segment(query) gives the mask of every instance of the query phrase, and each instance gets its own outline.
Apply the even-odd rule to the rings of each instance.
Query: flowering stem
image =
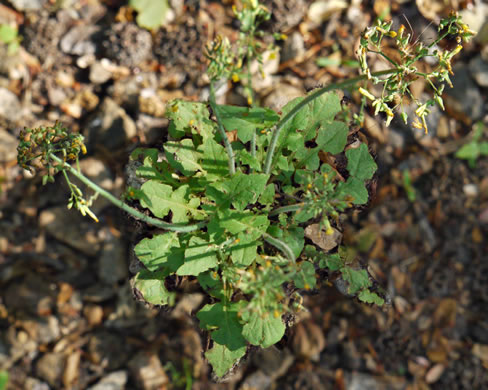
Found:
[[[229,158],[229,163],[228,161],[230,175],[235,174],[236,169],[234,155],[232,147],[226,134],[225,128],[224,128],[221,116],[216,103],[215,93],[215,89],[212,81],[210,84],[210,94],[209,99],[210,105],[216,117],[217,121],[218,129],[224,143],[225,148]]]
[[[300,111],[311,102],[327,92],[348,87],[368,78],[367,75],[363,75],[349,79],[339,83],[331,84],[323,88],[319,89],[307,96],[301,101],[286,115],[276,124],[274,129],[273,134],[267,153],[264,171],[265,174],[270,174],[272,167],[273,159],[279,135],[284,126]],[[370,77],[377,77],[395,73],[400,73],[402,69],[395,69],[397,68],[372,73]]]
[[[50,158],[55,162],[61,165],[62,169],[67,171],[77,178],[91,189],[105,198],[115,205],[134,217],[139,219],[153,226],[163,229],[171,231],[184,233],[194,231],[202,228],[207,223],[201,222],[197,224],[189,225],[180,225],[168,223],[146,215],[135,209],[129,206],[124,202],[114,196],[109,192],[100,187],[70,165],[51,153]]]

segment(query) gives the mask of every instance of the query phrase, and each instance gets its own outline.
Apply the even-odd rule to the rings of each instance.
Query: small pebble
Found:
[[[464,194],[468,197],[475,197],[478,195],[479,191],[478,186],[470,183],[471,184],[466,184],[463,186],[463,190]]]

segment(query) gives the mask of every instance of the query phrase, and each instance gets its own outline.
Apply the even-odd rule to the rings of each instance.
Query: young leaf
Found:
[[[302,289],[306,289],[306,290],[314,288],[316,285],[315,267],[311,262],[307,261],[303,261],[300,265],[300,267],[296,275],[294,275],[293,280],[297,288]]]
[[[216,267],[218,264],[217,252],[211,248],[209,243],[200,237],[192,236],[185,251],[185,257],[183,265],[179,267],[177,271],[176,270],[177,275],[191,275],[196,276],[203,272]]]
[[[246,351],[246,346],[244,346],[235,350],[231,350],[224,345],[219,344],[214,341],[213,347],[205,353],[205,356],[211,365],[215,373],[218,377],[222,377],[224,375],[245,355]]]
[[[189,221],[190,217],[197,219],[201,219],[205,218],[206,214],[203,210],[198,209],[201,201],[197,198],[189,198],[189,185],[183,185],[174,191],[170,186],[151,180],[143,184],[141,189],[145,196],[139,200],[141,204],[144,208],[149,208],[154,215],[159,218],[164,218],[171,210],[173,223],[184,223]]]
[[[269,183],[265,188],[259,199],[259,203],[266,206],[271,205],[273,204],[275,195],[275,187],[273,183]]]
[[[480,151],[480,150],[479,146],[477,142],[472,141],[464,145],[457,151],[455,155],[457,158],[469,160],[475,160],[479,157]]]
[[[140,270],[135,277],[134,287],[141,292],[145,300],[150,303],[156,305],[166,305],[173,306],[175,301],[175,293],[167,290],[164,283],[165,279],[169,272],[156,271],[158,272],[152,272],[145,270]]]
[[[240,304],[225,304],[221,302],[214,304],[207,304],[197,313],[197,317],[200,321],[200,327],[211,332],[212,339],[219,344],[224,345],[232,351],[234,351],[246,346],[246,342],[242,334],[242,326],[237,315],[240,307]]]
[[[335,253],[330,255],[328,254],[323,258],[320,259],[319,266],[321,268],[327,268],[332,271],[337,271],[343,267],[344,263],[339,254]]]
[[[377,164],[375,162],[373,158],[369,153],[367,145],[362,144],[357,148],[353,148],[346,151],[346,156],[348,160],[347,169],[351,175],[358,179],[371,179],[373,175],[377,168]]]
[[[149,271],[157,271],[164,268],[174,272],[183,262],[183,252],[180,248],[180,245],[177,233],[173,232],[167,232],[167,233],[156,235],[152,238],[146,238],[142,240],[135,246],[134,251],[139,260],[140,260]]]
[[[360,300],[366,303],[371,303],[380,306],[384,304],[384,299],[379,296],[375,293],[368,290],[369,289],[365,289],[360,292],[358,296],[359,300]]]
[[[276,318],[268,313],[263,316],[256,312],[252,312],[248,321],[244,326],[242,333],[246,340],[252,344],[263,348],[267,348],[281,340],[284,334],[286,328],[280,316]]]
[[[358,291],[368,287],[370,287],[371,283],[368,274],[366,270],[356,270],[350,267],[346,266],[341,269],[342,276],[345,281],[349,283],[348,293],[353,294],[357,293]]]

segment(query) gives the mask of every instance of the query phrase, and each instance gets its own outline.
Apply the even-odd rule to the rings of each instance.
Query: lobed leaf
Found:
[[[146,301],[155,305],[166,305],[173,306],[175,301],[176,294],[167,290],[164,283],[166,275],[167,277],[169,272],[158,271],[154,272],[143,270],[138,272],[134,280],[134,287],[140,291]]]
[[[184,263],[180,266],[176,272],[177,275],[189,275],[196,276],[203,272],[216,267],[218,264],[217,252],[212,247],[208,241],[196,236],[192,236],[184,253]]]
[[[231,350],[224,345],[219,344],[214,341],[213,347],[205,353],[205,356],[211,365],[215,373],[218,377],[222,377],[224,375],[245,355],[246,351],[246,346],[244,346],[235,350]]]
[[[154,215],[159,218],[163,218],[167,216],[171,210],[173,223],[184,223],[189,222],[190,218],[201,219],[205,218],[206,213],[198,208],[200,204],[200,200],[194,197],[190,198],[190,190],[188,185],[183,185],[174,191],[171,186],[157,182],[151,179],[142,185],[141,189],[144,195],[140,200],[141,205],[146,208],[149,208]]]
[[[364,180],[372,178],[377,168],[377,164],[375,162],[373,158],[369,153],[367,145],[362,143],[358,148],[352,148],[346,151],[346,156],[348,160],[347,169],[351,175],[358,179],[364,179]]]
[[[242,333],[246,340],[252,344],[263,348],[267,348],[281,340],[285,332],[286,328],[280,316],[276,318],[268,313],[261,315],[256,312],[252,312],[248,321],[244,326]]]
[[[174,271],[182,264],[184,259],[183,252],[180,248],[180,244],[177,233],[173,232],[167,232],[167,233],[156,235],[152,238],[145,238],[136,245],[134,249],[135,254],[149,271],[157,271],[163,268]]]

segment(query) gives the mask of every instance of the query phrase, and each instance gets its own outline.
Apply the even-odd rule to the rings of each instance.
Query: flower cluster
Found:
[[[407,114],[404,109],[402,96],[410,96],[417,106],[415,111],[416,117],[411,126],[428,131],[426,117],[430,112],[429,108],[437,103],[444,110],[442,95],[445,83],[453,87],[449,77],[452,73],[451,59],[462,50],[462,43],[468,41],[475,34],[460,18],[456,13],[452,13],[449,17],[441,21],[438,28],[439,37],[427,46],[418,40],[411,44],[411,34],[406,34],[403,24],[397,31],[392,30],[392,22],[384,22],[378,21],[376,25],[366,29],[361,36],[358,54],[361,70],[374,84],[383,84],[383,89],[381,97],[376,97],[365,88],[359,88],[359,92],[366,98],[371,100],[376,114],[383,112],[387,115],[386,125],[389,125],[394,116],[393,112],[400,107],[402,119],[407,123]],[[394,66],[394,71],[384,78],[372,77],[367,61],[367,53],[373,53],[381,56]],[[421,102],[413,96],[410,90],[410,84],[418,78],[424,78],[434,92],[434,96],[426,102]],[[431,72],[425,73],[418,70],[416,63],[426,57],[433,57],[437,59],[437,66]],[[385,38],[392,39],[399,57],[398,61],[386,54],[382,48],[382,44]],[[457,44],[454,48],[443,49],[438,46],[439,42],[447,37],[454,38]]]
[[[23,168],[30,171],[37,167],[46,167],[48,172],[43,178],[43,184],[54,179],[50,172],[53,168],[58,168],[53,166],[51,156],[59,153],[62,157],[63,161],[72,160],[77,160],[80,152],[86,155],[86,148],[83,142],[85,138],[81,135],[76,133],[71,133],[57,121],[53,126],[48,127],[28,128],[24,128],[20,133],[19,140],[19,144],[17,148],[18,154],[18,164]]]

